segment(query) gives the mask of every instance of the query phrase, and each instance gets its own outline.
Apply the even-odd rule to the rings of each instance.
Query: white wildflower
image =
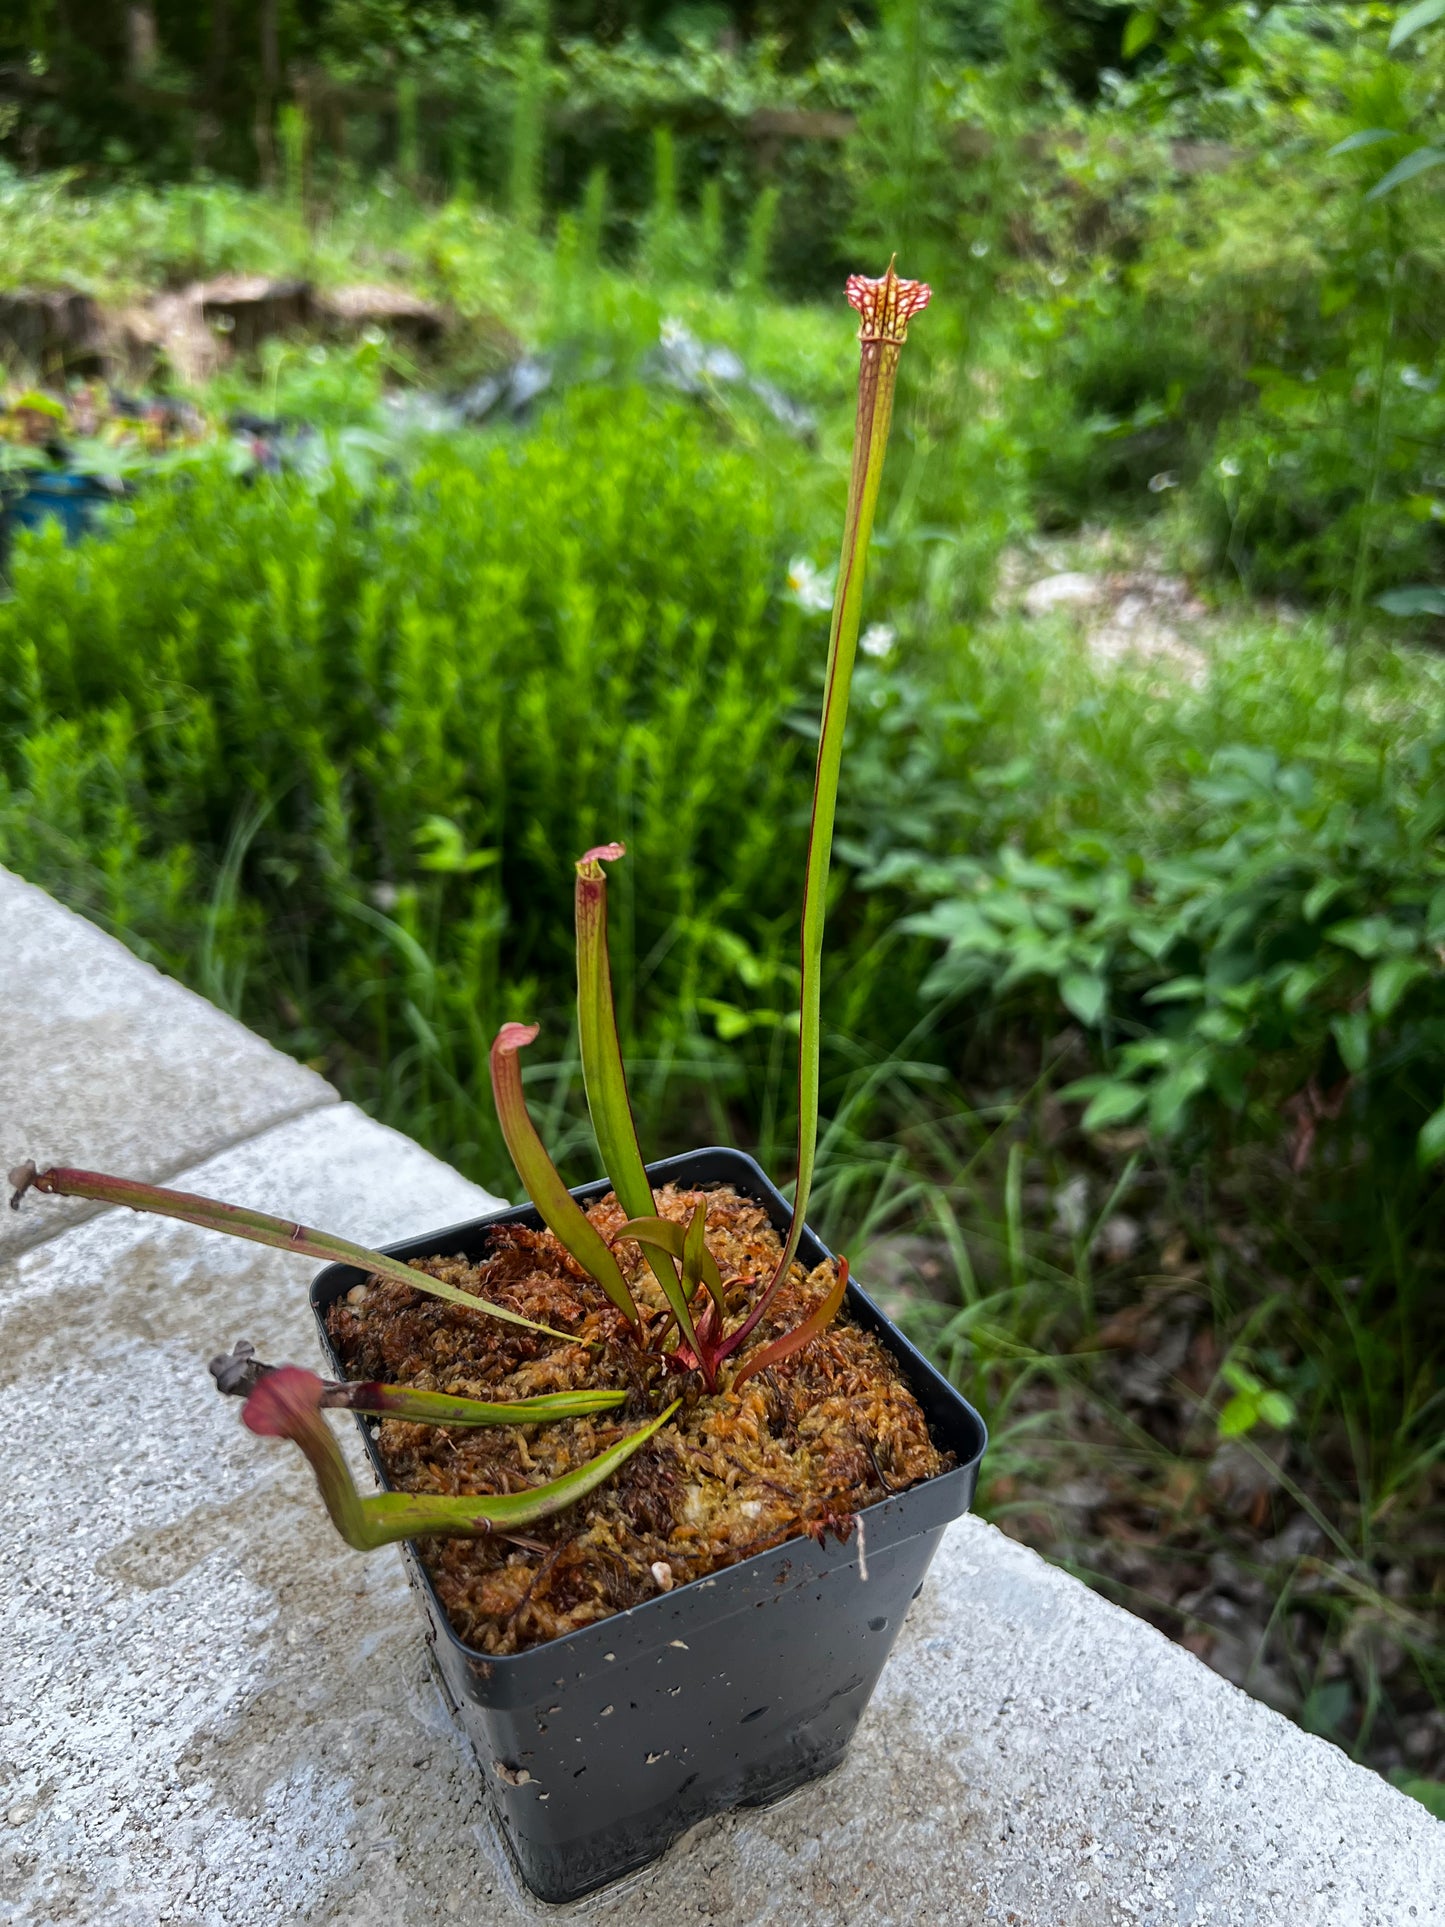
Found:
[[[832,570],[820,570],[806,557],[793,558],[789,566],[786,581],[787,592],[796,605],[811,613],[826,612],[832,608],[834,574]]]

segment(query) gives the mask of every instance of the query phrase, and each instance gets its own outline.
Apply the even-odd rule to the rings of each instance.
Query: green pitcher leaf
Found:
[[[401,1385],[360,1381],[326,1384],[321,1403],[327,1409],[346,1409],[366,1415],[448,1426],[495,1426],[559,1422],[612,1409],[626,1402],[627,1392],[619,1390],[591,1390],[551,1394],[505,1401],[488,1401]]]
[[[348,1545],[367,1551],[396,1541],[426,1536],[475,1537],[532,1525],[572,1505],[598,1487],[667,1422],[682,1401],[674,1400],[660,1415],[585,1464],[549,1482],[522,1492],[491,1495],[455,1495],[386,1493],[364,1497],[358,1494],[338,1441],[323,1416],[324,1383],[315,1374],[286,1365],[264,1376],[250,1395],[241,1415],[249,1429],[261,1436],[286,1437],[298,1446],[311,1464],[331,1519]]]
[[[340,1262],[409,1286],[428,1295],[505,1322],[572,1343],[573,1335],[537,1322],[412,1268],[409,1264],[338,1237],[256,1211],[190,1194],[88,1171],[55,1167],[42,1172],[29,1162],[9,1172],[14,1208],[31,1187],[46,1194],[83,1197],[174,1219],[325,1262]]]
[[[490,1067],[495,1107],[510,1157],[533,1205],[561,1244],[635,1325],[639,1315],[629,1288],[608,1245],[571,1194],[544,1147],[527,1110],[522,1090],[518,1052],[537,1037],[537,1027],[512,1023],[502,1027],[491,1048]]]

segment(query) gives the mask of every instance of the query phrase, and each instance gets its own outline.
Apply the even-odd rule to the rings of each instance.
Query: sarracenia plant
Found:
[[[575,904],[580,1052],[588,1107],[602,1162],[626,1221],[609,1243],[568,1191],[527,1112],[518,1053],[538,1036],[535,1027],[508,1023],[493,1042],[490,1066],[495,1105],[509,1154],[532,1203],[555,1238],[622,1314],[631,1344],[658,1357],[671,1375],[697,1373],[707,1394],[735,1389],[807,1346],[835,1318],[847,1295],[848,1267],[841,1259],[833,1285],[800,1323],[723,1373],[770,1309],[797,1253],[814,1174],[819,1116],[822,947],[834,822],[868,551],[890,426],[898,362],[909,320],[930,298],[927,286],[898,278],[892,264],[881,279],[849,278],[847,298],[860,315],[861,362],[855,444],[830,640],[802,906],[797,1178],[791,1222],[774,1272],[730,1330],[719,1264],[707,1246],[705,1206],[698,1204],[686,1226],[659,1215],[636,1134],[616,1021],[607,938],[606,864],[626,854],[619,842],[590,849],[576,864]],[[256,1434],[288,1438],[306,1454],[334,1523],[348,1543],[363,1549],[419,1535],[511,1535],[575,1503],[614,1473],[677,1410],[677,1399],[594,1458],[542,1486],[493,1496],[358,1494],[324,1414],[329,1408],[450,1426],[553,1422],[616,1409],[622,1392],[588,1391],[494,1403],[402,1386],[329,1382],[293,1366],[267,1367],[244,1345],[211,1365],[221,1390],[245,1396],[244,1421]],[[10,1173],[15,1207],[29,1189],[157,1213],[319,1260],[341,1263],[570,1345],[578,1339],[356,1243],[252,1210],[99,1173],[25,1164]],[[638,1301],[614,1245],[635,1244],[660,1288],[666,1310]]]

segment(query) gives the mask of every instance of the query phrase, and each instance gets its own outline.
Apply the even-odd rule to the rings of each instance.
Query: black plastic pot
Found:
[[[445,1692],[477,1751],[503,1829],[525,1883],[544,1901],[567,1902],[653,1859],[695,1822],[730,1807],[768,1802],[839,1764],[947,1524],[970,1506],[987,1437],[980,1416],[851,1283],[847,1306],[861,1325],[878,1332],[900,1364],[940,1445],[954,1452],[956,1468],[868,1507],[847,1544],[796,1539],[579,1631],[513,1656],[491,1657],[465,1646],[455,1634],[413,1545],[403,1548],[429,1624],[428,1638]],[[754,1160],[732,1149],[698,1150],[648,1167],[654,1185],[731,1186],[766,1206],[781,1231],[790,1209]],[[541,1222],[525,1205],[388,1248],[402,1258],[458,1254],[481,1259],[497,1224]],[[325,1309],[364,1274],[332,1265],[315,1278],[311,1295],[327,1359],[342,1373],[325,1328]],[[810,1268],[832,1254],[805,1231],[799,1257]],[[601,1181],[575,1191],[585,1204],[610,1188]],[[370,1431],[360,1420],[373,1465],[386,1483]]]

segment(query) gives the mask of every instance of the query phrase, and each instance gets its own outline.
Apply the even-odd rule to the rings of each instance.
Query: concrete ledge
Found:
[[[446,1713],[396,1554],[354,1555],[335,1539],[297,1454],[251,1436],[206,1379],[204,1359],[241,1336],[277,1357],[315,1358],[304,1261],[114,1210],[51,1235],[52,1202],[31,1197],[21,1220],[39,1239],[0,1267],[0,1364],[11,1421],[0,1435],[0,1539],[8,1554],[0,1624],[0,1920],[25,1926],[446,1927],[448,1922],[750,1927],[783,1920],[837,1927],[1433,1927],[1445,1922],[1445,1827],[1382,1781],[1237,1691],[1179,1648],[974,1519],[951,1530],[845,1766],[776,1807],[706,1822],[650,1871],[573,1909],[545,1910],[518,1889],[486,1809],[479,1768]],[[381,1242],[474,1215],[497,1201],[350,1106],[327,1103],[180,1173],[179,1183]],[[80,1141],[102,1141],[129,1092],[97,1080],[72,1098]],[[69,1078],[66,1057],[36,1075]],[[104,983],[83,991],[109,1009]]]
[[[0,1175],[26,1155],[157,1181],[286,1117],[338,1100],[330,1085],[126,950],[124,946],[6,870],[0,872]],[[73,1199],[57,1203],[43,1218],[0,1212],[0,1257],[95,1213],[97,1206]]]

